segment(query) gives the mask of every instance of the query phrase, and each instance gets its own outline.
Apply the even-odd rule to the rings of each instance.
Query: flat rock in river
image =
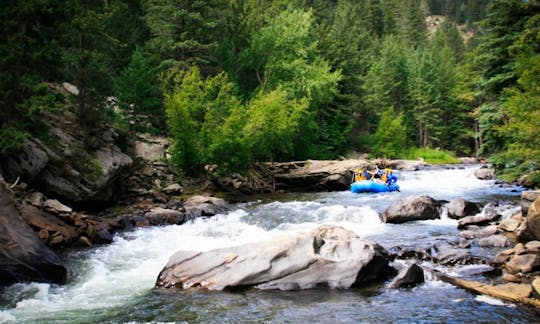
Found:
[[[323,225],[313,231],[292,236],[288,236],[265,242],[258,242],[204,252],[190,251],[177,251],[170,259],[157,278],[156,287],[187,289],[193,287],[200,287],[211,290],[220,290],[231,287],[255,286],[260,289],[274,289],[287,290],[312,288],[321,285],[333,288],[347,288],[368,281],[386,279],[389,269],[386,250],[379,245],[369,243],[361,239],[354,233],[337,226]]]

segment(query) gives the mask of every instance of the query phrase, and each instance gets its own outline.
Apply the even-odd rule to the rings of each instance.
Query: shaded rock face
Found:
[[[10,195],[7,191],[0,187],[0,286],[27,281],[50,282],[62,284],[66,282],[67,278],[67,270],[57,255],[44,245],[32,230],[21,218],[17,211]]]
[[[156,282],[156,287],[186,289],[194,287],[200,287],[211,290],[221,290],[225,288],[255,286],[260,289],[273,289],[288,290],[313,288],[321,285],[333,288],[346,288],[372,280],[386,279],[389,269],[386,251],[380,246],[361,240],[356,234],[336,226],[322,226],[312,231],[294,236],[285,237],[266,242],[255,243],[203,252],[189,251],[179,251],[174,254],[159,275]]]
[[[440,219],[440,208],[444,202],[439,201],[427,196],[409,196],[394,203],[380,215],[381,220],[386,223],[402,223],[410,221],[436,219]]]
[[[131,158],[120,150],[114,143],[115,134],[112,130],[104,131],[98,145],[98,149],[94,151],[84,150],[84,135],[72,123],[69,131],[56,125],[59,121],[52,121],[50,133],[55,139],[52,144],[45,143],[36,138],[29,138],[19,152],[4,156],[0,160],[0,167],[3,171],[6,181],[13,182],[19,178],[45,194],[78,203],[91,202],[110,201],[118,190],[119,184],[118,180],[126,169],[132,166],[133,162]],[[66,124],[75,122],[67,120]]]
[[[481,210],[478,204],[471,202],[465,200],[460,198],[455,198],[450,201],[447,205],[448,213],[448,217],[454,219],[459,219],[468,216],[474,215],[480,212]]]

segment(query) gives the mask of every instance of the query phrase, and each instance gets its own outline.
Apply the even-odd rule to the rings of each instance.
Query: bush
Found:
[[[426,163],[435,164],[452,164],[461,163],[460,160],[455,157],[453,153],[443,150],[426,147],[424,148],[413,148],[409,150],[405,157],[406,159],[415,160],[421,157]]]

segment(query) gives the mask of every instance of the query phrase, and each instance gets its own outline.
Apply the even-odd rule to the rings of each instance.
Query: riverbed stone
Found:
[[[401,270],[394,280],[388,285],[393,288],[409,288],[417,286],[419,284],[424,283],[425,279],[424,278],[424,272],[422,268],[417,264],[415,263]]]
[[[495,235],[493,235],[479,239],[478,244],[482,247],[505,247],[510,245],[510,243],[507,238],[503,235],[499,234]]]
[[[386,223],[402,223],[410,221],[436,219],[440,219],[440,207],[442,206],[443,202],[434,199],[428,196],[408,196],[390,205],[380,216],[381,220]]]
[[[525,254],[523,255],[514,255],[505,265],[507,270],[511,273],[529,273],[540,269],[540,256],[535,254]]]
[[[491,264],[495,266],[501,266],[510,260],[510,259],[514,253],[514,249],[509,249],[500,252],[496,254],[496,256],[491,260]]]
[[[43,206],[44,210],[54,214],[63,214],[70,213],[73,211],[70,207],[63,204],[59,201],[55,199],[47,199],[43,204]]]
[[[522,191],[521,195],[521,199],[520,202],[522,215],[526,216],[531,205],[536,199],[540,197],[540,190],[528,190],[526,191]]]
[[[500,222],[499,225],[498,225],[501,230],[509,232],[513,232],[517,230],[520,225],[521,222],[514,218],[508,218],[510,219],[505,219]]]
[[[539,298],[540,296],[540,277],[538,276],[536,276],[533,280],[531,284],[531,285],[533,289],[534,296],[535,298]]]
[[[528,253],[540,253],[540,241],[530,241],[525,244],[525,249],[526,249]]]
[[[488,237],[493,235],[497,233],[498,229],[496,225],[489,225],[491,226],[481,227],[475,227],[471,226],[467,227],[467,230],[460,231],[460,237],[467,239],[482,238]]]
[[[462,218],[466,216],[470,216],[475,215],[481,211],[480,206],[476,203],[472,202],[459,198],[453,198],[447,205],[448,217],[454,219],[458,219]]]
[[[535,240],[540,240],[540,197],[538,197],[530,206],[528,209],[527,215],[525,220],[517,231],[517,235],[520,240],[528,241]]]
[[[458,264],[464,265],[465,264],[485,264],[486,260],[485,258],[472,255],[469,249],[465,249],[453,246],[444,242],[443,244],[433,246],[431,250],[431,257],[433,261],[442,265],[446,265],[450,266]]]
[[[186,289],[199,287],[211,290],[222,290],[226,288],[254,286],[260,289],[277,289],[284,290],[307,289],[323,285],[332,288],[348,288],[354,285],[360,285],[367,281],[386,279],[389,269],[387,252],[381,246],[364,241],[352,232],[337,226],[323,225],[310,232],[286,236],[263,242],[258,242],[204,252],[192,251],[177,251],[169,260],[157,278],[156,287]]]
[[[74,227],[70,226],[60,219],[44,211],[40,210],[34,206],[23,202],[19,207],[20,214],[25,222],[41,234],[39,235],[42,240],[51,246],[69,245],[77,239],[77,233]],[[47,235],[44,235],[46,231]]]
[[[490,203],[485,206],[482,212],[476,215],[472,216],[468,216],[461,218],[458,222],[458,228],[461,229],[466,227],[470,225],[486,225],[493,221],[499,220],[500,216],[495,209],[496,205],[494,203]]]

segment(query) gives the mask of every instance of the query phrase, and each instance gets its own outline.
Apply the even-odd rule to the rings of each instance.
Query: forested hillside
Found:
[[[216,164],[222,173],[246,170],[250,162],[337,158],[349,152],[368,152],[373,156],[390,158],[413,157],[419,149],[448,151],[456,155],[477,155],[489,157],[499,171],[514,179],[528,173],[530,182],[540,183],[540,2],[513,0],[272,0],[209,0],[205,1],[151,0],[27,0],[4,3],[0,15],[0,101],[0,154],[9,154],[19,149],[28,135],[48,138],[43,115],[70,107],[75,110],[80,124],[90,135],[98,134],[103,125],[113,125],[127,141],[136,131],[168,134],[173,142],[173,161],[186,175],[198,174],[207,164]],[[78,87],[78,94],[66,99],[54,89],[54,84],[68,82]]]

